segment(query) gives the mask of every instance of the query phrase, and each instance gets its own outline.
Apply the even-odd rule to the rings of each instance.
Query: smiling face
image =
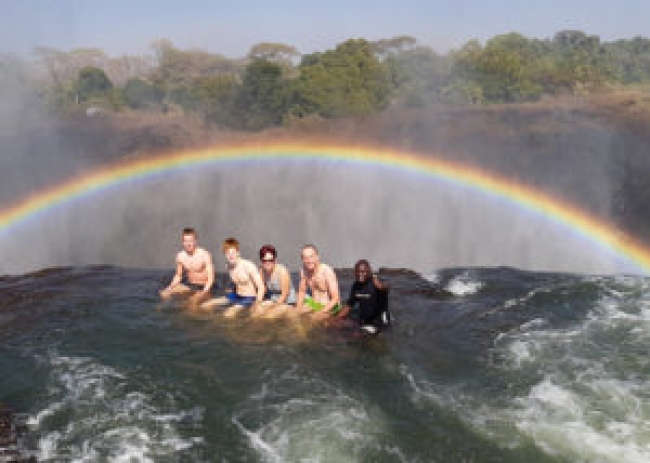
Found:
[[[275,266],[275,259],[272,253],[268,252],[263,255],[261,262],[263,267],[267,272],[271,273],[273,270]]]
[[[192,255],[196,249],[197,245],[196,235],[192,234],[184,234],[182,238],[182,244],[184,249],[187,254]]]
[[[228,263],[228,264],[232,265],[236,264],[238,259],[239,259],[239,252],[236,248],[232,247],[230,247],[225,250],[224,255]]]
[[[301,254],[302,262],[305,270],[312,272],[314,271],[319,263],[319,256],[317,252],[314,248],[310,247],[305,247]]]
[[[361,282],[365,282],[371,275],[371,271],[369,265],[364,262],[360,262],[355,268],[355,280]]]

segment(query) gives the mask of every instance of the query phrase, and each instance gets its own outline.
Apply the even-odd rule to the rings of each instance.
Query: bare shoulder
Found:
[[[206,260],[211,258],[211,256],[209,252],[206,249],[202,248],[197,248],[197,252],[201,258]]]
[[[176,261],[177,263],[181,263],[185,261],[186,257],[185,251],[179,251],[176,256]]]
[[[243,268],[247,269],[249,271],[258,271],[258,267],[251,261],[246,259],[240,259],[240,262]]]
[[[283,264],[277,263],[276,266],[280,273],[288,273],[288,271],[286,267]]]
[[[322,263],[320,265],[320,271],[322,275],[329,276],[335,275],[335,273],[333,269],[330,265]]]

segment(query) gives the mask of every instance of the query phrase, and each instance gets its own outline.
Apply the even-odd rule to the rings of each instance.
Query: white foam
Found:
[[[434,272],[427,273],[421,274],[420,275],[423,279],[433,284],[438,284],[440,281],[440,277],[438,273],[434,271]]]
[[[504,303],[504,308],[511,308],[517,306],[525,305],[531,301],[539,294],[547,293],[552,291],[553,287],[539,287],[530,291],[524,295],[519,297],[508,300]]]
[[[465,296],[477,293],[485,285],[480,281],[476,281],[466,273],[461,275],[454,278],[448,282],[445,289],[451,293],[457,296]]]
[[[633,463],[650,461],[650,408],[646,394],[650,387],[650,378],[639,376],[636,369],[626,370],[621,363],[626,357],[628,365],[632,359],[643,361],[642,346],[650,347],[649,338],[639,339],[637,327],[641,324],[648,327],[644,312],[638,308],[647,303],[647,298],[631,280],[625,280],[626,287],[608,291],[606,296],[592,309],[582,323],[566,329],[543,328],[515,336],[507,350],[518,362],[521,358],[521,345],[525,344],[529,352],[534,342],[537,347],[537,357],[530,359],[547,372],[543,380],[532,388],[528,394],[516,400],[516,407],[508,412],[521,431],[533,437],[538,444],[550,452],[564,455],[575,461],[629,462]],[[636,349],[626,350],[626,344],[637,345]],[[611,347],[604,343],[603,339],[613,339]]]
[[[28,417],[27,424],[31,427],[38,427],[41,423],[41,422],[59,412],[65,405],[61,402],[53,402],[44,409],[39,412],[34,416]]]
[[[140,390],[126,392],[130,386],[125,375],[90,358],[58,356],[54,353],[43,360],[51,366],[51,378],[49,382],[52,401],[30,418],[28,424],[42,435],[38,444],[38,460],[55,461],[63,460],[85,462],[102,460],[113,462],[154,462],[157,455],[169,455],[203,443],[202,437],[181,438],[175,427],[178,422],[190,419],[199,422],[202,418],[202,411],[198,409],[160,412],[147,392]],[[63,419],[68,423],[63,425],[59,424]]]
[[[650,461],[650,446],[648,440],[649,424],[640,415],[623,411],[620,404],[612,404],[610,392],[600,397],[592,384],[583,385],[584,391],[581,395],[567,387],[554,384],[548,378],[532,389],[529,395],[516,401],[519,408],[512,413],[518,428],[523,432],[533,437],[538,444],[550,453],[568,456],[574,461],[587,461],[640,463]],[[628,395],[631,391],[626,388],[624,394]],[[614,395],[620,394],[621,389]]]
[[[340,398],[332,403],[322,402],[314,403],[309,406],[297,406],[296,402],[286,407],[278,407],[278,414],[273,414],[269,421],[263,424],[257,430],[248,430],[236,416],[232,421],[246,434],[253,448],[259,452],[261,456],[271,461],[296,461],[309,457],[317,461],[346,461],[353,455],[361,455],[360,441],[367,437],[362,429],[369,426],[369,419],[359,404],[342,404]],[[302,400],[301,405],[307,403]]]
[[[57,454],[58,444],[61,439],[61,433],[56,431],[45,434],[39,439],[38,446],[38,452],[40,460],[49,460],[53,459]]]
[[[425,381],[417,381],[406,365],[400,365],[400,372],[405,378],[413,390],[412,398],[415,403],[424,400],[430,401],[442,407],[450,409],[454,409],[453,404],[455,401],[454,397],[447,394],[445,388],[437,386]]]
[[[520,326],[520,330],[523,332],[531,330],[538,329],[542,328],[546,326],[548,322],[546,319],[540,318],[536,318],[524,323]]]
[[[596,303],[583,319],[568,326],[553,327],[544,319],[532,320],[507,333],[499,335],[494,345],[494,368],[502,368],[504,377],[512,377],[520,390],[522,378],[532,382],[529,388],[515,397],[481,397],[482,391],[460,384],[447,387],[416,378],[404,367],[403,373],[413,388],[413,400],[420,403],[430,401],[437,406],[453,411],[477,431],[507,446],[519,445],[530,439],[547,452],[567,461],[610,463],[648,463],[650,458],[650,377],[644,374],[650,364],[650,285],[638,279],[616,279],[611,289],[600,280],[601,288],[605,288],[602,299]],[[515,303],[527,302],[540,290],[534,290]]]
[[[315,378],[313,374],[297,376],[294,371],[287,376],[281,375],[275,378],[267,378],[262,388],[265,392],[252,394],[247,405],[233,416],[232,421],[238,427],[262,460],[271,462],[300,461],[326,462],[331,461],[360,461],[368,448],[381,449],[390,442],[380,442],[376,435],[382,433],[384,418],[378,409],[369,410],[362,402],[353,398],[326,381]],[[299,397],[286,397],[286,391],[292,391]],[[293,377],[291,388],[286,385],[288,376]],[[401,459],[394,447],[389,453]],[[264,396],[264,400],[259,400],[259,396]]]
[[[520,365],[525,362],[533,361],[534,357],[534,352],[536,347],[536,343],[532,342],[528,342],[521,340],[516,340],[510,344],[509,348],[509,352],[512,360],[515,364]]]

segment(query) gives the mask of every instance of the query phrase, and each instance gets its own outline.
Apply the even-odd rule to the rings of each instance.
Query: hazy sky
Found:
[[[0,0],[0,52],[30,53],[37,46],[47,46],[67,51],[76,48],[100,48],[112,55],[149,53],[151,42],[159,38],[169,38],[179,49],[196,48],[233,57],[243,57],[253,45],[260,42],[281,42],[295,46],[302,53],[328,50],[345,39],[361,37],[372,40],[408,34],[439,52],[446,52],[474,38],[484,41],[495,35],[515,31],[530,37],[547,38],[562,29],[577,29],[600,36],[604,41],[639,36],[650,37],[650,1],[643,0],[336,0]]]

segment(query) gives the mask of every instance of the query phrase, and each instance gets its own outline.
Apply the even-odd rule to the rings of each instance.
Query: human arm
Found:
[[[307,288],[306,278],[302,269],[300,275],[300,280],[299,284],[296,305],[297,310],[301,310],[303,306],[303,302],[306,294]]]
[[[373,277],[373,283],[375,287],[379,290],[384,291],[388,291],[390,286],[386,283],[380,280],[379,279],[376,274],[373,274],[372,279]]]
[[[343,307],[336,315],[337,318],[347,318],[351,310],[350,306],[347,305],[347,304],[343,306]]]
[[[205,251],[206,256],[205,261],[206,259],[206,266],[207,280],[205,284],[202,292],[205,294],[210,292],[215,280],[215,271],[212,258],[209,252]]]
[[[340,296],[337,278],[332,268],[326,266],[323,271],[324,273],[323,275],[325,279],[329,299],[323,310],[324,313],[330,314],[331,310],[338,304],[340,303]]]
[[[267,291],[267,284],[266,282],[264,270],[262,266],[261,265],[258,269],[261,279],[262,287],[263,294],[266,295]]]
[[[343,307],[343,309],[336,315],[340,318],[346,318],[349,314],[351,312],[352,308],[356,302],[355,290],[355,286],[354,282],[350,289],[350,293],[348,298]]]
[[[281,293],[277,301],[277,303],[281,304],[286,303],[290,293],[290,288],[291,284],[290,277],[288,270],[283,266],[279,267],[280,273],[280,279]]]
[[[167,298],[171,296],[173,289],[181,283],[183,271],[183,267],[179,259],[177,257],[176,264],[176,270],[173,278],[170,283],[167,287],[160,291],[160,296],[163,298]]]
[[[249,275],[256,289],[256,301],[261,302],[264,297],[264,287],[265,287],[259,272],[254,264],[250,263],[251,264],[247,265]]]

